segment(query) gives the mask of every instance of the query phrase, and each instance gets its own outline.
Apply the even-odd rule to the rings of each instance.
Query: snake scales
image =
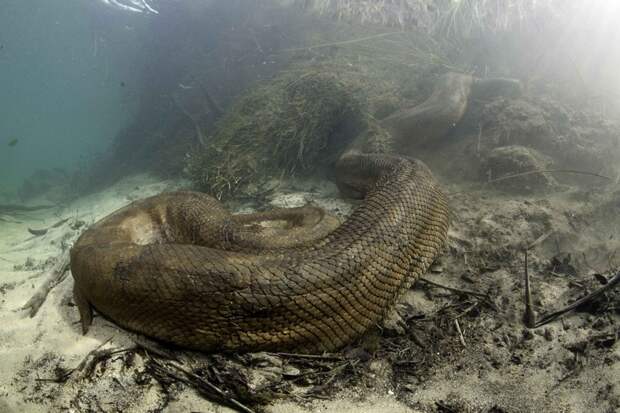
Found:
[[[263,215],[233,216],[214,199],[204,194],[188,192],[163,194],[133,203],[98,222],[82,234],[71,251],[71,269],[75,280],[74,293],[85,333],[92,322],[92,307],[122,327],[177,345],[202,351],[289,350],[308,352],[332,351],[347,344],[381,321],[404,291],[429,267],[446,241],[449,214],[446,199],[427,167],[420,161],[408,157],[385,154],[365,154],[350,148],[336,163],[337,182],[342,192],[365,196],[363,203],[338,227],[316,208],[277,211]],[[451,75],[418,111],[387,119],[387,126],[399,138],[405,134],[393,130],[404,124],[414,134],[430,131],[435,135],[443,133],[462,116],[472,82],[469,76]],[[289,223],[290,228],[283,233],[261,229],[255,230],[245,224],[278,219]],[[433,107],[437,108],[438,120],[431,123]],[[415,116],[422,120],[416,125]]]
[[[344,223],[322,239],[292,248],[249,251],[224,250],[234,242],[235,225],[230,215],[206,195],[187,192],[164,194],[133,203],[99,222],[85,232],[72,249],[71,264],[75,282],[74,293],[85,329],[91,321],[91,306],[123,327],[178,345],[199,350],[290,350],[310,352],[331,351],[348,343],[379,322],[403,291],[409,288],[419,275],[425,272],[445,242],[448,223],[448,208],[443,194],[427,168],[421,162],[402,157],[350,154],[340,159],[337,166],[340,184],[365,194],[365,200]]]

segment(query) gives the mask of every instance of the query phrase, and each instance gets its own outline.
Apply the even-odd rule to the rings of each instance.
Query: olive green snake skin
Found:
[[[430,172],[421,162],[402,157],[352,154],[340,158],[338,165],[341,185],[366,194],[364,201],[343,224],[322,239],[292,248],[251,251],[233,251],[226,227],[234,226],[228,214],[207,195],[185,192],[160,195],[136,202],[97,223],[82,235],[72,250],[71,263],[75,283],[74,294],[86,329],[91,319],[91,306],[121,326],[176,345],[204,351],[248,350],[291,350],[309,352],[331,351],[346,345],[378,323],[401,295],[430,265],[445,243],[448,224],[448,208],[445,198]]]
[[[74,297],[79,308],[84,333],[92,323],[92,308],[122,327],[175,345],[203,351],[247,351],[270,350],[314,353],[339,349],[361,336],[370,328],[378,324],[401,296],[432,263],[446,243],[449,213],[446,198],[427,167],[420,161],[404,156],[364,153],[351,148],[336,163],[337,182],[343,193],[362,195],[364,200],[345,221],[339,226],[319,209],[311,207],[244,216],[231,215],[214,199],[204,194],[189,192],[168,193],[138,201],[101,220],[83,233],[71,250],[71,269],[75,280]],[[454,125],[463,114],[473,79],[462,74],[445,77],[444,87],[419,108],[387,119],[386,125],[397,138],[403,140],[406,132],[441,134]],[[289,224],[285,230],[258,228],[257,222],[281,220]],[[440,122],[428,123],[436,107]]]

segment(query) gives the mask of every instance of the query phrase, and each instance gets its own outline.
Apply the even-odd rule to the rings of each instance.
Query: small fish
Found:
[[[188,86],[181,83],[179,83],[178,86],[183,89],[187,90],[188,89],[192,89],[192,86]]]
[[[15,145],[17,144],[19,140],[17,138],[13,138],[15,139],[11,139],[8,143],[8,146],[11,147],[17,146]]]
[[[126,85],[127,84],[123,81],[121,81],[120,84],[121,87],[125,87]]]

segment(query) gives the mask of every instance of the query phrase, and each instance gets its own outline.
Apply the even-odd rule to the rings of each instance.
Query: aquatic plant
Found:
[[[188,155],[185,171],[198,188],[219,197],[247,195],[252,196],[274,188],[283,177],[313,175],[336,159],[341,149],[365,129],[368,135],[381,137],[385,133],[376,122],[403,106],[413,105],[425,98],[436,75],[449,70],[464,70],[455,66],[434,42],[418,33],[385,31],[385,29],[352,26],[344,30],[308,33],[304,46],[283,50],[279,53],[290,55],[290,65],[271,81],[262,83],[240,97],[206,139],[206,147],[195,147]],[[375,146],[381,146],[382,138],[373,140]]]
[[[219,197],[232,193],[241,187],[250,193],[259,190],[255,186],[271,178],[311,171],[326,163],[326,148],[338,144],[337,135],[345,130],[360,130],[365,127],[366,115],[363,105],[337,76],[309,70],[299,77],[290,72],[252,90],[235,103],[224,118],[218,123],[216,132],[209,138],[206,148],[197,148],[189,155],[186,171],[197,186]]]

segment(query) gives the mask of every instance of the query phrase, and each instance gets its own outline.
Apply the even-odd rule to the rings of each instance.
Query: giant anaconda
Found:
[[[401,294],[427,269],[445,242],[448,225],[448,208],[443,194],[425,164],[408,158],[382,155],[347,154],[337,164],[340,185],[365,194],[365,200],[345,222],[324,238],[292,248],[248,251],[231,251],[213,247],[229,245],[230,217],[214,199],[202,194],[187,192],[164,194],[133,203],[92,226],[79,239],[71,251],[71,268],[75,280],[74,293],[85,329],[91,321],[91,306],[121,326],[167,342],[199,350],[290,350],[310,352],[330,351],[349,343],[379,322]]]
[[[92,322],[92,307],[121,326],[173,344],[204,351],[259,350],[331,351],[346,345],[378,323],[407,288],[425,272],[445,243],[448,226],[448,209],[445,197],[427,167],[421,162],[405,156],[361,153],[368,144],[358,139],[336,163],[337,182],[342,192],[365,196],[364,201],[343,224],[329,233],[334,224],[315,207],[289,211],[281,210],[262,216],[232,216],[215,199],[203,194],[188,192],[164,194],[133,203],[95,224],[80,237],[71,251],[71,269],[75,280],[74,295],[80,311],[84,332]],[[394,136],[396,146],[402,146],[407,130],[423,140],[433,139],[449,130],[462,117],[471,88],[496,87],[491,83],[474,82],[468,75],[448,74],[439,82],[435,92],[425,103],[390,117],[384,123]],[[247,230],[244,224],[264,220],[282,219],[294,223],[285,233]]]

